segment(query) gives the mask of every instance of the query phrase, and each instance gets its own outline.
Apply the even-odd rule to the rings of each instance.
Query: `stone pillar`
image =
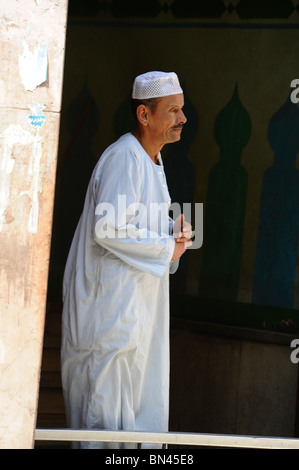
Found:
[[[0,228],[0,449],[24,449],[33,448],[38,399],[48,273],[55,182],[56,162],[58,145],[67,14],[67,0],[1,0],[0,11]]]

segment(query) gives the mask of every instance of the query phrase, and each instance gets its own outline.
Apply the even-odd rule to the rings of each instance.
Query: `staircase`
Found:
[[[61,381],[60,366],[61,323],[61,317],[62,307],[61,303],[54,303],[47,306],[42,360],[40,384],[39,398],[36,428],[67,428],[66,421],[63,397]],[[53,445],[53,443],[44,443],[37,440],[36,447]]]

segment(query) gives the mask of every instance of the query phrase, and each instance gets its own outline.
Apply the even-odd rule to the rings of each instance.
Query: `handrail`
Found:
[[[171,432],[165,433],[136,432],[118,431],[67,429],[35,429],[35,440],[49,441],[83,441],[106,442],[134,442],[140,444],[144,443],[153,444],[168,444],[194,446],[209,446],[239,448],[280,449],[299,449],[299,439],[293,438],[270,437],[215,434],[189,433],[175,433]]]

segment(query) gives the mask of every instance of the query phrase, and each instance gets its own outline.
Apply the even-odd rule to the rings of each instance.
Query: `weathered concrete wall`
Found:
[[[0,7],[0,219],[0,432],[0,448],[33,448],[41,360],[50,245],[61,100],[67,8],[67,0],[2,0]]]

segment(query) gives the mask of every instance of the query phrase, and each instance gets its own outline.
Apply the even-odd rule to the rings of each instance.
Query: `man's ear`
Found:
[[[146,106],[142,104],[138,106],[136,113],[137,118],[139,122],[143,125],[147,125],[148,117],[148,110]]]

